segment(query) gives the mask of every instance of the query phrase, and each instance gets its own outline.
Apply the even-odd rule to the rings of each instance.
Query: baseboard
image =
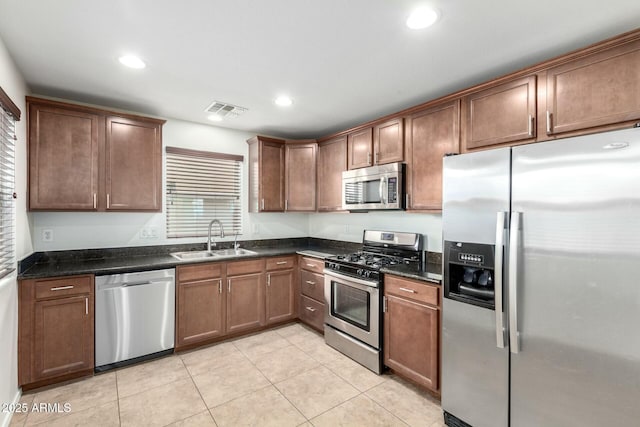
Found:
[[[2,412],[0,409],[0,427],[9,427],[13,414],[13,412]],[[21,390],[19,387],[12,403],[13,404],[11,405],[15,407],[19,402],[21,398]]]

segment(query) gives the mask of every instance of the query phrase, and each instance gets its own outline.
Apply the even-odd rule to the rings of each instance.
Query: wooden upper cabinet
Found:
[[[317,207],[318,211],[334,211],[342,209],[342,172],[347,170],[347,136],[342,136],[319,144],[317,156],[318,177],[317,188]]]
[[[518,141],[535,140],[536,100],[536,76],[529,76],[466,96],[462,101],[462,133],[462,142],[464,151]]]
[[[30,103],[28,111],[29,149],[29,209],[34,210],[93,210],[97,209],[99,140],[99,134],[101,118],[97,114],[49,105]]]
[[[160,211],[162,207],[162,136],[161,131],[164,120],[115,113],[95,108],[36,98],[27,97],[28,108],[29,178],[29,210],[69,210],[73,211],[94,210]]]
[[[407,150],[407,209],[416,210],[442,210],[442,159],[445,154],[459,152],[459,120],[460,116],[459,101],[455,101],[417,112],[405,118]]]
[[[283,212],[285,208],[285,149],[284,140],[257,136],[248,140],[249,148],[249,212]]]
[[[371,166],[373,161],[373,128],[370,127],[347,134],[348,150],[348,170]]]
[[[640,39],[636,41],[603,51],[551,68],[547,72],[547,115],[546,132],[551,135],[640,119]]]
[[[404,127],[402,118],[396,118],[375,126],[373,130],[374,164],[383,164],[395,162],[402,162],[404,159]]]
[[[307,143],[287,143],[285,160],[286,168],[286,188],[285,211],[316,211],[316,166],[317,142],[309,142]]]
[[[162,207],[162,148],[161,125],[153,122],[111,116],[106,118],[106,143],[105,147],[106,165],[106,210],[133,210],[160,211]]]

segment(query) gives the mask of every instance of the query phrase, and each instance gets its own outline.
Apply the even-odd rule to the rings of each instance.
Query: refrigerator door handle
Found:
[[[503,307],[503,265],[504,243],[506,224],[505,220],[506,216],[506,212],[497,212],[496,229],[495,262],[495,270],[494,274],[495,284],[495,310],[496,332],[496,344],[498,348],[505,348],[505,333]]]
[[[509,254],[509,276],[508,280],[509,288],[509,321],[510,347],[511,353],[515,354],[519,353],[519,333],[518,328],[517,295],[518,261],[522,213],[520,212],[512,212],[511,216]]]

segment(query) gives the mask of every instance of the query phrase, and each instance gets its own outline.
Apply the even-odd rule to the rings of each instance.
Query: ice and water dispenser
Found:
[[[485,308],[494,309],[495,305],[494,268],[494,245],[445,241],[444,260],[445,272],[444,297]]]

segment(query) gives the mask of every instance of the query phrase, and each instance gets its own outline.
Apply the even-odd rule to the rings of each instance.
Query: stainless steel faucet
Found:
[[[237,242],[238,232],[236,232],[235,235],[233,249],[237,251],[240,245]]]
[[[214,219],[209,223],[208,230],[207,251],[211,251],[212,244],[211,241],[212,236],[211,233],[213,224],[216,223],[219,225],[220,231],[220,237],[223,238],[225,237],[224,229],[222,224],[218,219]],[[216,243],[214,241],[213,246],[216,246]]]

